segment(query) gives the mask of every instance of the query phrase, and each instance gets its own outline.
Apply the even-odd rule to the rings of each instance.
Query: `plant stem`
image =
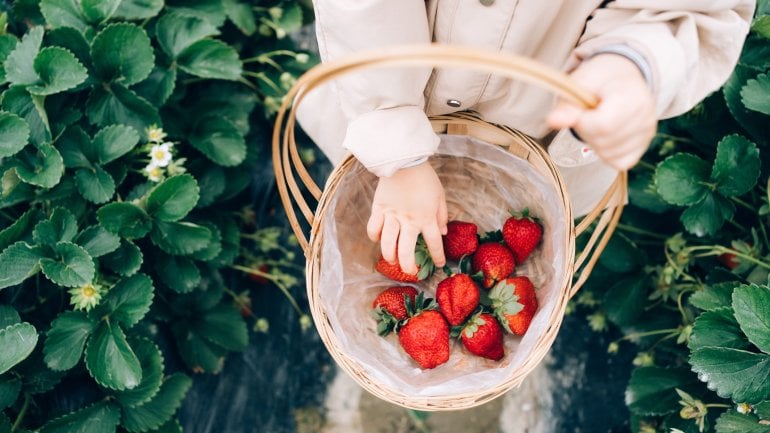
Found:
[[[628,334],[618,340],[618,341],[629,340],[651,336],[665,334],[672,334],[676,335],[680,330],[677,328],[673,328],[669,329],[665,329],[653,331],[644,332],[640,333],[634,333]]]
[[[731,405],[723,404],[714,403],[710,404],[706,404],[705,407],[708,408],[732,408],[732,406]]]
[[[645,161],[641,160],[637,163],[638,168],[639,167],[641,167],[649,170],[654,171],[656,170],[656,166]]]
[[[231,265],[230,268],[244,272],[250,274],[262,277],[267,279],[273,283],[284,294],[298,314],[303,315],[304,313],[299,306],[295,298],[291,294],[288,288],[279,280],[273,275],[268,273],[262,272],[258,270],[239,265]]]
[[[18,415],[15,420],[11,430],[12,433],[16,431],[19,427],[24,418],[29,407],[31,401],[31,397],[29,393],[25,393],[25,399],[22,407]]]
[[[657,239],[663,240],[667,240],[668,238],[667,236],[654,233],[643,229],[620,223],[616,227],[620,229],[632,233],[648,236]]]
[[[752,206],[748,203],[736,197],[731,197],[731,200],[741,206],[753,212],[755,212],[758,210],[753,206]]]
[[[695,257],[705,257],[724,254],[731,254],[743,260],[753,263],[766,269],[770,269],[770,264],[767,263],[748,255],[733,249],[718,245],[710,245],[702,246],[690,247],[690,252],[706,250],[707,252],[695,255]]]

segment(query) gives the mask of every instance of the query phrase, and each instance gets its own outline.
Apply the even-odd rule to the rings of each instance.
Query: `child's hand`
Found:
[[[414,251],[418,236],[421,232],[436,267],[442,267],[446,262],[443,249],[442,234],[446,234],[447,210],[443,186],[431,165],[426,162],[416,166],[399,170],[391,178],[381,177],[373,199],[371,215],[367,227],[368,236],[373,241],[380,241],[382,255],[388,262],[395,263],[397,258],[402,269],[407,273],[413,274],[418,272]]]
[[[547,118],[548,125],[556,129],[573,128],[583,141],[591,145],[594,151],[606,162],[619,170],[628,170],[638,162],[645,152],[656,132],[657,122],[654,99],[646,81],[635,64],[624,57],[613,54],[600,54],[584,62],[571,74],[571,78],[579,85],[597,95],[600,99],[599,105],[593,109],[584,109],[563,100],[559,101]]]

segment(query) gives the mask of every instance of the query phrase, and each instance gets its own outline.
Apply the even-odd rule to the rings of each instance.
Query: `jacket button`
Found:
[[[462,105],[461,101],[454,99],[450,99],[446,101],[447,105],[451,107],[456,108],[460,107]]]
[[[479,0],[482,5],[487,6],[491,6],[494,2],[496,0]]]

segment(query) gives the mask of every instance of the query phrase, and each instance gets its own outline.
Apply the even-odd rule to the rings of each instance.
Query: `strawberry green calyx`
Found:
[[[483,317],[481,317],[483,313],[482,311],[479,311],[470,318],[466,323],[462,331],[467,338],[472,338],[479,329],[479,328],[487,323]]]
[[[519,296],[515,294],[515,285],[503,280],[493,287],[489,294],[489,298],[492,303],[492,307],[494,314],[502,324],[506,324],[508,321],[506,316],[514,315],[520,312],[524,309],[524,305],[519,302]],[[508,326],[502,326],[507,330]]]
[[[517,212],[511,211],[510,214],[513,217],[519,219],[525,219],[536,222],[539,222],[539,218],[532,216],[528,207],[525,207],[521,212]]]
[[[415,250],[415,262],[419,269],[417,276],[417,279],[421,281],[433,275],[436,270],[436,268],[422,235],[419,235]]]

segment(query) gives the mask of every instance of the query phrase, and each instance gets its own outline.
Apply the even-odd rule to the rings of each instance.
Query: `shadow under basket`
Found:
[[[519,385],[547,354],[562,322],[567,303],[585,281],[620,218],[626,193],[626,173],[621,173],[594,209],[575,227],[566,188],[548,153],[531,138],[510,128],[489,124],[472,113],[457,113],[430,119],[441,140],[438,152],[430,160],[444,186],[450,219],[476,222],[480,232],[499,230],[510,212],[528,207],[544,227],[543,240],[528,260],[516,267],[515,274],[529,276],[537,290],[539,308],[528,331],[523,337],[505,336],[505,357],[499,362],[472,356],[454,339],[449,362],[430,370],[421,370],[400,347],[396,334],[383,338],[377,335],[375,322],[370,315],[372,301],[382,289],[397,285],[373,270],[379,255],[379,245],[369,241],[365,231],[377,179],[351,156],[333,171],[323,191],[316,186],[301,163],[293,136],[295,110],[305,93],[340,74],[359,69],[408,63],[454,65],[472,62],[475,66],[541,84],[589,106],[592,98],[575,89],[564,76],[525,59],[447,46],[423,47],[402,47],[389,51],[362,54],[318,66],[299,79],[279,113],[273,139],[273,155],[279,191],[289,219],[307,258],[307,287],[311,313],[320,336],[337,363],[365,389],[386,401],[417,410],[458,410],[480,405]],[[433,277],[413,285],[433,298],[437,283],[446,276],[440,270]],[[319,204],[312,213],[295,178],[299,178]],[[295,211],[295,205],[311,226],[310,241],[305,237]],[[575,239],[584,232],[589,237],[584,248],[576,258]]]

